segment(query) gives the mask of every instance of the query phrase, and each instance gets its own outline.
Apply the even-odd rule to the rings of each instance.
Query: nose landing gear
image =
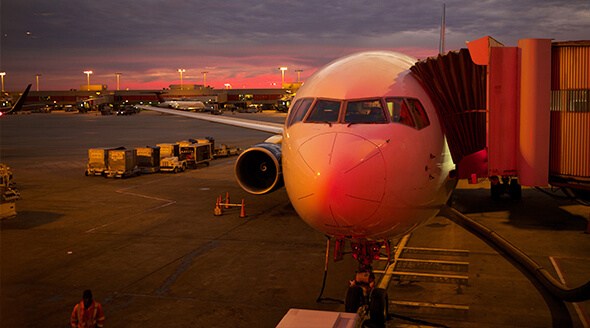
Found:
[[[521,200],[521,186],[516,178],[512,178],[512,179],[508,176],[502,176],[502,183],[497,176],[490,176],[489,179],[491,183],[491,197],[493,201],[499,200],[503,194],[508,194],[511,199],[516,200]]]
[[[371,264],[374,260],[379,259],[381,246],[385,246],[389,257],[389,241],[380,241],[378,242],[372,241],[363,243],[351,243],[353,253],[353,257],[359,261],[359,270],[356,274],[355,279],[351,281],[346,297],[345,306],[345,311],[351,313],[359,313],[359,310],[364,313],[368,312],[370,322],[377,327],[385,327],[385,323],[388,317],[388,298],[386,290],[381,288],[375,288],[375,276]]]

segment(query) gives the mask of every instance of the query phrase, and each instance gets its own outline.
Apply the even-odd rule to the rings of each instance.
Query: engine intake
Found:
[[[235,165],[235,172],[236,178],[241,187],[246,191],[253,194],[264,194],[275,190],[283,185],[281,161],[281,145],[273,143],[260,143],[249,148],[243,152],[238,158]]]

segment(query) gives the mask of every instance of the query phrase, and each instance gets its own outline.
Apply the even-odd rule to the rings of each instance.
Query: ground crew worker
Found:
[[[75,306],[71,316],[71,327],[76,328],[90,328],[103,327],[105,320],[105,315],[101,304],[93,300],[92,294],[90,290],[85,290],[83,293],[83,301],[79,303]]]

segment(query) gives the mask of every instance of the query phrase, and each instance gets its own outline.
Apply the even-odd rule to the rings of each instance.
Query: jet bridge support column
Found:
[[[526,39],[517,41],[520,52],[521,61],[520,94],[519,141],[519,150],[518,165],[520,184],[527,186],[547,186],[549,177],[550,116],[551,94],[551,39]]]

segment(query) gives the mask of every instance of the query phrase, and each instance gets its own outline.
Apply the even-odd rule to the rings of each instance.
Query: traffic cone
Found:
[[[229,192],[227,192],[226,195],[226,202],[225,209],[229,209],[230,206],[227,204],[230,204],[229,196]]]
[[[245,212],[245,203],[243,198],[242,201],[241,210],[240,217],[243,218],[247,217],[246,213]]]
[[[222,209],[220,205],[220,198],[219,196],[216,200],[216,205],[214,210],[214,214],[215,216],[219,216],[222,215]]]

